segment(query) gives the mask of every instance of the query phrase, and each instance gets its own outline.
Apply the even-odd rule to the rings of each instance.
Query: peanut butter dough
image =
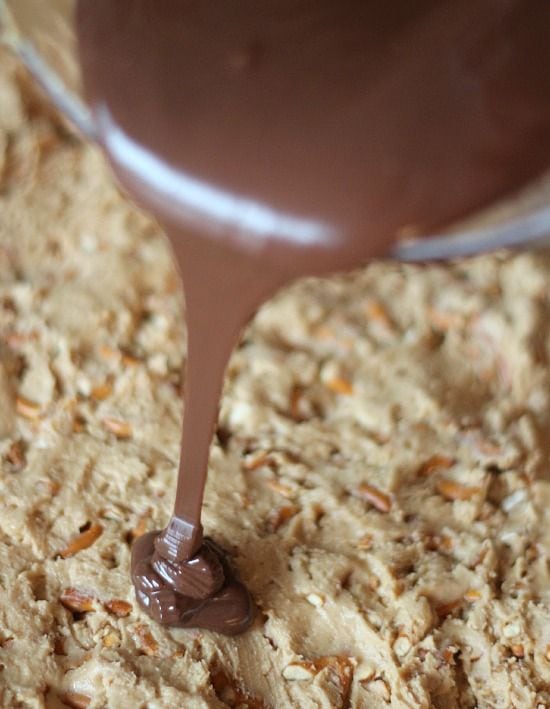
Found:
[[[138,609],[129,579],[130,545],[135,538],[166,523],[173,500],[181,421],[181,366],[185,348],[180,286],[165,240],[156,225],[124,201],[98,151],[80,140],[46,108],[15,60],[0,54],[0,706],[4,708],[205,708],[460,707],[541,709],[550,705],[550,436],[550,258],[545,253],[497,254],[430,268],[381,262],[340,278],[299,282],[262,308],[231,359],[212,457],[204,511],[205,532],[228,548],[261,610],[251,631],[232,639],[205,632],[162,629]]]

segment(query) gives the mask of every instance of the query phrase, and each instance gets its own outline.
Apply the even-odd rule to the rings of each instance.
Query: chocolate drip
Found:
[[[199,627],[231,635],[237,634],[248,628],[254,617],[254,607],[248,591],[237,579],[223,550],[210,539],[205,538],[199,554],[178,565],[173,565],[156,556],[154,543],[158,532],[150,532],[139,538],[133,545],[131,574],[139,604],[154,620],[164,625],[186,628]],[[215,591],[207,592],[203,584],[202,577],[212,578],[212,569],[216,569],[216,575],[221,582]],[[189,579],[198,579],[201,586],[200,592],[194,595],[198,587],[189,585]]]
[[[426,231],[462,216],[523,183],[550,162],[550,3],[546,0],[405,0],[388,3],[359,0],[194,0],[78,0],[78,23],[84,80],[100,139],[122,184],[138,202],[153,211],[166,228],[183,278],[187,304],[188,350],[183,440],[174,515],[165,531],[137,540],[133,552],[133,577],[139,602],[159,622],[187,627],[193,625],[229,633],[243,631],[254,615],[247,590],[236,580],[221,549],[203,537],[200,516],[211,441],[226,362],[239,333],[259,304],[292,278],[353,267],[388,250],[397,233],[411,227]]]

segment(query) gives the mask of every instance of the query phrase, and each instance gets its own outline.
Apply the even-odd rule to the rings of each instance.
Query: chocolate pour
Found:
[[[174,514],[166,529],[137,540],[133,549],[132,574],[139,602],[159,623],[203,627],[227,633],[242,632],[255,615],[250,595],[234,574],[222,549],[202,535],[201,509],[211,441],[226,362],[242,328],[262,301],[296,276],[321,274],[352,267],[386,252],[399,231],[412,225],[427,231],[466,214],[523,183],[541,171],[550,161],[550,48],[550,4],[545,0],[427,0],[380,3],[357,0],[238,0],[221,3],[217,0],[79,0],[77,16],[84,81],[100,138],[119,179],[134,199],[155,213],[165,227],[183,278],[187,305],[188,353],[182,450]]]

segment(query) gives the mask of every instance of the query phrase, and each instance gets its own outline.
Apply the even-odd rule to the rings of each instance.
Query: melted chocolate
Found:
[[[231,635],[237,634],[248,628],[254,617],[254,607],[248,591],[237,579],[223,550],[210,539],[204,537],[200,553],[182,564],[175,566],[158,557],[154,547],[158,532],[150,532],[137,539],[133,547],[131,574],[139,604],[153,619],[161,624],[184,628],[199,627]],[[215,591],[209,591],[203,586],[200,590],[193,584],[189,585],[189,578],[195,578],[201,586],[204,578],[211,578],[214,568],[220,582]]]
[[[122,184],[137,201],[154,212],[165,227],[183,277],[187,308],[188,350],[182,450],[174,515],[167,528],[134,544],[132,573],[139,602],[158,621],[169,625],[198,626],[229,633],[246,629],[253,616],[251,596],[234,577],[222,550],[202,537],[200,517],[209,450],[226,362],[242,328],[261,302],[295,276],[320,274],[355,266],[386,252],[399,232],[412,226],[424,232],[462,216],[517,187],[541,171],[550,161],[550,3],[546,0],[425,0],[385,3],[360,0],[162,0],[79,0],[77,16],[84,81],[100,139]]]

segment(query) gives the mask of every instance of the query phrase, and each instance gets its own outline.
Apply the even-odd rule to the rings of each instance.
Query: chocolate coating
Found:
[[[85,86],[101,141],[123,186],[165,225],[184,281],[187,308],[188,350],[182,452],[173,520],[153,544],[153,536],[135,542],[133,576],[139,601],[158,622],[235,632],[248,626],[251,613],[250,598],[233,578],[218,548],[201,541],[200,515],[211,440],[226,362],[241,329],[261,302],[296,276],[325,273],[354,266],[386,252],[399,231],[412,226],[427,231],[462,216],[528,181],[550,162],[550,3],[546,0],[422,0],[385,3],[360,0],[162,0],[79,0],[77,15]],[[220,563],[225,575],[225,584],[218,588]]]

